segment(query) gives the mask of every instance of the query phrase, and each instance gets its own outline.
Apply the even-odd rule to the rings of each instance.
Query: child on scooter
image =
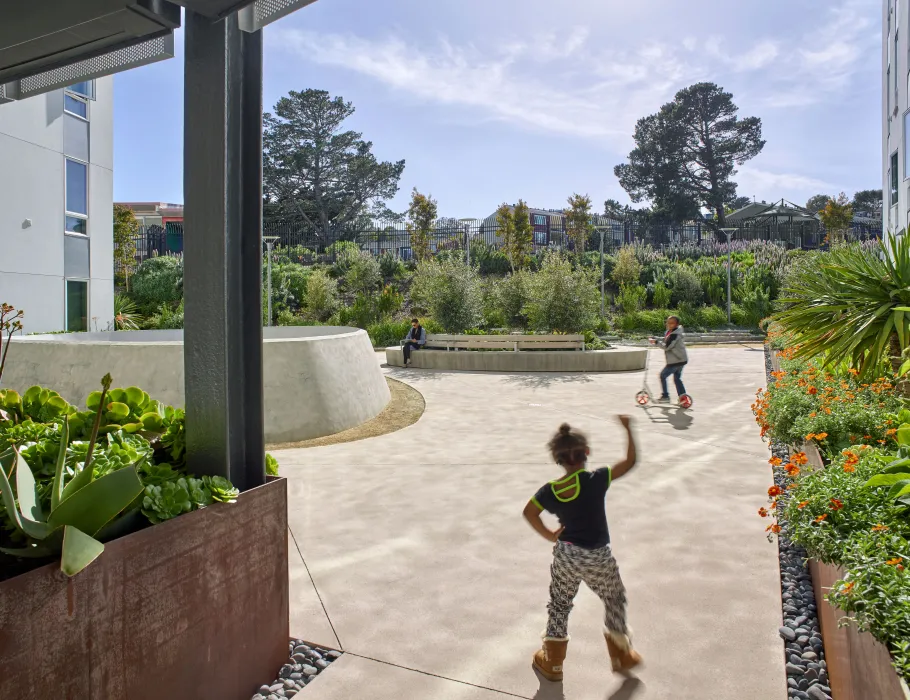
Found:
[[[668,380],[672,375],[678,396],[683,397],[686,393],[681,377],[684,368],[688,361],[687,353],[684,341],[684,330],[677,316],[669,316],[666,321],[666,333],[663,339],[650,338],[648,342],[664,349],[666,360],[666,365],[660,373],[661,387],[662,391],[661,396],[657,399],[658,403],[669,403],[670,399],[668,388]]]

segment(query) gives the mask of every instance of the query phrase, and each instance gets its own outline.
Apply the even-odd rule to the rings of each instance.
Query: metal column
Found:
[[[184,349],[188,468],[194,473],[226,476],[242,491],[265,483],[262,337],[261,246],[262,198],[262,32],[241,33],[236,14],[217,22],[188,10],[186,14],[184,161],[185,223],[192,235],[186,237],[184,249],[185,344]]]

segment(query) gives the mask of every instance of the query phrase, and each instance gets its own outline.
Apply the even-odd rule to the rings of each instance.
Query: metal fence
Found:
[[[826,246],[826,232],[815,223],[775,223],[764,225],[743,225],[730,232],[717,232],[707,223],[655,223],[632,219],[618,220],[601,218],[584,244],[586,251],[599,251],[602,243],[605,252],[613,252],[625,244],[645,244],[661,249],[687,245],[708,245],[724,241],[729,234],[735,241],[773,241],[792,249],[817,249]],[[414,257],[411,233],[402,222],[372,222],[331,237],[323,235],[313,227],[289,221],[264,220],[263,235],[271,240],[276,255],[306,265],[317,263],[334,263],[339,253],[352,244],[374,256],[389,255],[407,261]],[[429,236],[429,249],[434,254],[444,251],[464,251],[469,241],[472,252],[502,247],[503,240],[492,219],[464,222],[448,219],[439,221]],[[150,257],[165,255],[182,256],[184,241],[183,223],[168,223],[165,227],[157,226],[142,227],[132,241],[136,265]],[[564,229],[563,223],[555,218],[546,228],[534,227],[532,253],[548,249],[575,251],[576,245]],[[856,225],[849,237],[855,240],[866,240],[881,237],[881,225]],[[114,272],[122,273],[122,264]]]

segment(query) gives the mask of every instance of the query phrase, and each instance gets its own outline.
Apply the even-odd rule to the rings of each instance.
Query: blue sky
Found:
[[[524,198],[532,207],[559,208],[573,192],[590,194],[598,210],[607,197],[628,201],[612,172],[633,146],[632,135],[637,118],[654,112],[679,89],[698,81],[714,81],[732,93],[742,116],[761,116],[767,147],[736,176],[740,194],[767,200],[784,197],[803,204],[810,195],[881,187],[881,0],[805,0],[731,3],[727,0],[654,0],[636,4],[613,0],[395,0],[321,0],[265,29],[265,111],[289,91],[318,87],[353,102],[357,111],[347,123],[374,143],[374,153],[384,160],[407,160],[393,209],[404,210],[412,186],[437,198],[441,216],[487,216],[499,203]],[[115,77],[115,201],[182,201],[182,45],[176,58]]]

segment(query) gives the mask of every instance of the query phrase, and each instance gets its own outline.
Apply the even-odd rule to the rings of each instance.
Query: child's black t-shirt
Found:
[[[556,515],[564,529],[558,540],[588,549],[595,549],[606,546],[610,542],[605,510],[604,498],[611,483],[612,475],[610,466],[593,471],[581,470],[560,480],[547,483],[539,489],[532,500],[538,507]]]

